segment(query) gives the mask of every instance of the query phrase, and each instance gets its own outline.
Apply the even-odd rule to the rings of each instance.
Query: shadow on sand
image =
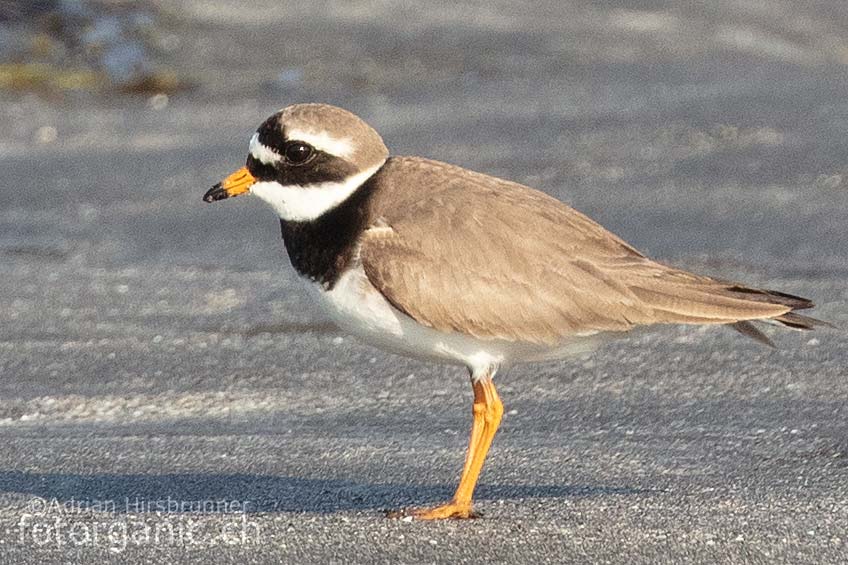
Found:
[[[431,504],[449,499],[454,485],[410,485],[361,483],[343,479],[308,479],[291,477],[243,474],[166,474],[160,475],[138,474],[49,474],[6,471],[0,473],[0,493],[20,493],[31,496],[38,504],[120,512],[297,512],[330,513],[339,511],[388,509]],[[655,494],[659,491],[616,487],[589,487],[562,485],[482,485],[477,490],[476,500],[516,500],[532,498],[580,498]]]

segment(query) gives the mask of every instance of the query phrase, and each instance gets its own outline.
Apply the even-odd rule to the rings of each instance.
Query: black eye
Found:
[[[292,142],[287,144],[284,151],[285,158],[288,163],[297,165],[305,163],[313,154],[313,149],[310,145],[300,142]]]

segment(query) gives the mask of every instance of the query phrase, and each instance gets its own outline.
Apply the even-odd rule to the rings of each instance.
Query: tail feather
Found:
[[[744,335],[769,346],[775,347],[770,338],[755,326],[756,322],[771,323],[798,330],[811,330],[817,327],[833,327],[829,323],[795,312],[815,307],[813,301],[803,297],[777,291],[748,287],[735,282],[696,275],[680,270],[652,264],[652,268],[638,273],[626,284],[627,288],[651,314],[651,323],[716,324],[727,325]]]
[[[742,299],[773,304],[778,304],[790,307],[792,310],[807,309],[813,308],[814,304],[811,300],[801,297],[777,291],[756,289],[734,284],[726,289],[730,294],[739,295]]]
[[[776,348],[776,346],[772,340],[750,322],[746,321],[741,321],[730,324],[731,327],[740,333],[772,348]]]
[[[827,322],[808,316],[797,314],[793,312],[789,312],[781,316],[774,318],[774,320],[789,328],[800,330],[811,330],[818,326],[819,327],[823,327],[834,328],[834,326]]]
[[[814,304],[811,300],[793,295],[776,291],[756,289],[735,285],[726,289],[735,295],[742,295],[751,300],[783,305],[792,308],[788,312],[771,318],[755,320],[763,322],[777,323],[784,327],[804,331],[812,330],[816,327],[834,327],[832,324],[809,316],[799,314],[794,311],[813,308]],[[729,325],[743,334],[771,347],[775,347],[774,343],[750,321],[739,321]]]

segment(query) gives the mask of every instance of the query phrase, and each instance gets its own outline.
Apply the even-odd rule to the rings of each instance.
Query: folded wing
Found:
[[[754,338],[765,337],[745,321],[771,318],[790,326],[809,320],[790,311],[813,306],[808,300],[785,294],[758,290],[685,272],[654,262],[593,221],[559,201],[530,188],[441,163],[411,158],[393,160],[389,165],[430,180],[425,191],[413,195],[384,185],[374,200],[374,225],[365,232],[360,255],[368,279],[394,306],[422,324],[446,332],[462,332],[481,338],[495,338],[552,344],[570,336],[605,331],[624,331],[639,325],[666,323],[729,324]]]

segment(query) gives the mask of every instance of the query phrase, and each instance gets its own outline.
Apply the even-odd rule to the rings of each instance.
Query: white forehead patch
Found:
[[[301,141],[310,145],[318,150],[331,155],[343,158],[347,158],[353,155],[354,149],[352,140],[348,138],[337,138],[332,136],[325,131],[317,132],[286,128],[286,139]]]
[[[349,197],[369,178],[383,165],[381,164],[363,171],[340,182],[329,182],[306,185],[282,185],[275,181],[263,181],[257,182],[251,186],[250,193],[260,198],[273,208],[280,218],[287,221],[312,221],[340,204]]]
[[[281,156],[260,142],[258,132],[251,137],[249,144],[249,152],[258,161],[266,165],[272,165],[277,163],[282,160]]]

